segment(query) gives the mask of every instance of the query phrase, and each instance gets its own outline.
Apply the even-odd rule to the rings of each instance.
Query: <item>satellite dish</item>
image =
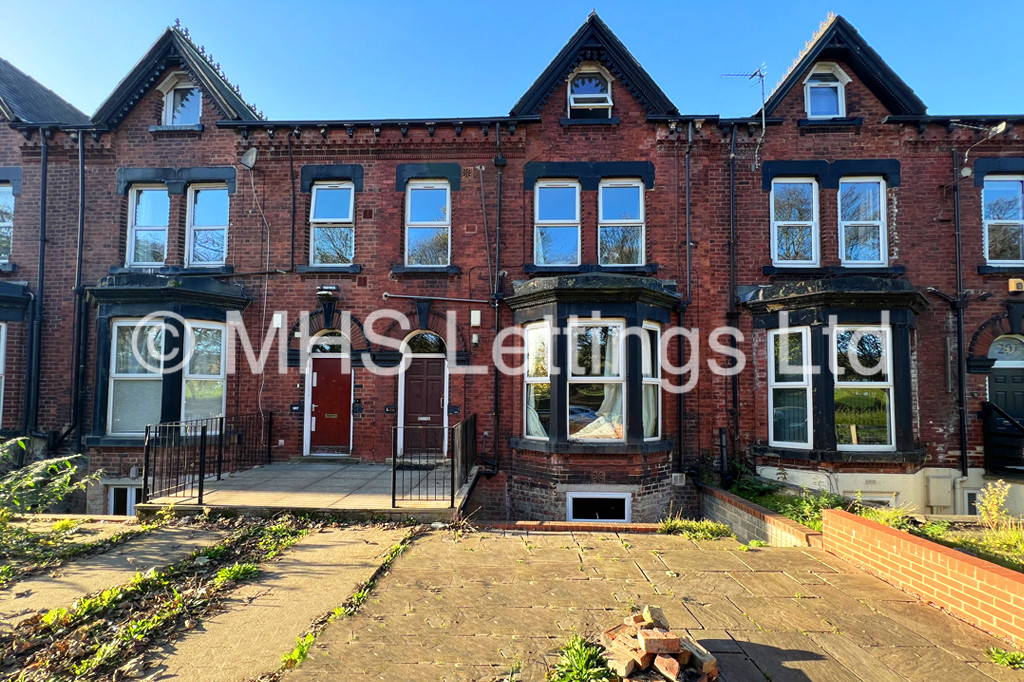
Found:
[[[243,154],[240,160],[240,164],[250,170],[252,170],[256,164],[257,158],[257,149],[253,146]]]

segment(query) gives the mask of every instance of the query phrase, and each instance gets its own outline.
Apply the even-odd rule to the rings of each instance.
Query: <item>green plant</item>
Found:
[[[761,477],[754,471],[741,464],[737,466],[735,482],[731,488],[732,492],[749,499],[752,496],[760,496],[770,494],[782,488],[781,484]]]
[[[1001,479],[1000,480],[988,483],[979,493],[977,499],[977,509],[980,517],[989,530],[995,531],[1009,519],[1005,509],[1005,504],[1010,488],[1009,484]]]
[[[12,470],[0,478],[0,510],[4,514],[0,521],[5,521],[12,512],[23,513],[45,511],[65,499],[74,492],[85,489],[89,484],[98,481],[100,472],[81,477],[77,477],[80,455],[71,455],[32,462]],[[24,439],[15,439],[0,445],[0,461],[8,466],[14,466],[13,451],[18,448],[25,449]]]
[[[50,532],[55,534],[68,533],[76,529],[84,521],[76,519],[60,519],[53,524]]]
[[[939,540],[946,536],[949,531],[950,525],[949,521],[929,521],[919,528],[918,532],[928,538],[934,540]]]
[[[858,492],[858,500],[855,507],[856,513],[863,517],[877,522],[883,525],[899,530],[908,531],[912,529],[914,525],[910,516],[916,509],[915,505],[901,504],[894,507],[880,507],[865,505],[859,501],[860,496]]]
[[[615,679],[615,675],[608,667],[599,647],[589,642],[579,634],[573,633],[565,645],[561,649],[559,658],[553,670],[546,675],[550,682],[587,682]]]
[[[679,516],[664,518],[660,523],[658,533],[672,535],[679,535],[698,540],[709,540],[718,538],[729,537],[733,535],[731,528],[724,524],[704,519],[700,520],[685,519]]]
[[[1024,651],[1007,651],[1004,649],[996,647],[992,647],[986,650],[989,660],[998,665],[1004,666],[1013,669],[1024,669]]]
[[[306,659],[315,639],[314,633],[310,632],[304,636],[296,638],[296,645],[294,649],[282,657],[282,662],[285,669],[292,669],[298,666]]]
[[[243,580],[254,577],[258,574],[260,570],[258,566],[252,563],[236,563],[231,566],[224,567],[219,570],[216,577],[213,582],[215,587],[219,588],[229,583]]]
[[[767,542],[756,539],[748,541],[747,546],[751,548],[757,548],[769,546]]]

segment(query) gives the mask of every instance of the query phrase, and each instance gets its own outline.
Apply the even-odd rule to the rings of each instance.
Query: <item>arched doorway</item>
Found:
[[[1018,420],[1024,420],[1024,336],[1014,335],[1004,335],[995,339],[989,348],[988,357],[995,360],[988,378],[988,400]]]
[[[352,404],[353,382],[350,357],[350,344],[348,338],[338,330],[326,330],[317,334],[311,341],[306,376],[304,455],[342,455],[351,453],[352,433]]]
[[[399,453],[430,454],[444,454],[447,440],[445,436],[447,424],[448,378],[445,343],[441,336],[431,331],[416,331],[409,335],[402,344],[404,370],[399,382],[399,432],[398,445]]]

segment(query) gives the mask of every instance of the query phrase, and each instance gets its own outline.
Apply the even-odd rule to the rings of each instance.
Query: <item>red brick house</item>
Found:
[[[507,115],[473,119],[272,121],[260,117],[178,27],[167,30],[88,122],[70,107],[52,120],[27,119],[8,110],[10,74],[0,72],[0,196],[16,195],[9,266],[0,268],[0,307],[7,335],[3,428],[54,448],[82,448],[105,477],[90,498],[89,511],[129,511],[140,486],[144,430],[152,423],[273,412],[272,459],[350,457],[381,462],[412,448],[417,424],[442,431],[474,415],[480,471],[469,506],[480,518],[657,520],[673,509],[691,510],[694,475],[741,463],[810,486],[915,504],[941,512],[966,512],[987,474],[1009,475],[1024,465],[1024,394],[1003,387],[1024,382],[1023,307],[1006,290],[1008,278],[1024,274],[1021,197],[1024,169],[1023,117],[934,116],[843,18],[829,19],[756,115],[739,119],[681,113],[604,23],[593,13]],[[242,328],[257,354],[265,338],[274,359],[258,374],[229,346]],[[46,278],[38,282],[41,168],[46,168]],[[519,374],[500,372],[491,351],[496,342],[526,350],[506,357]],[[179,351],[192,359],[170,372],[140,361]],[[145,349],[131,330],[166,319],[169,326]],[[32,372],[32,320],[40,321],[40,370]],[[81,240],[77,223],[80,196],[85,206]],[[677,371],[696,357],[700,372]]]

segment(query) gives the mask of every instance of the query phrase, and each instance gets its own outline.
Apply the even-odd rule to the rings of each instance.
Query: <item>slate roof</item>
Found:
[[[594,11],[593,12],[511,110],[510,116],[527,116],[537,114],[547,101],[555,87],[564,82],[567,76],[583,61],[598,61],[626,87],[651,116],[678,116],[680,111],[676,107],[620,40]]]
[[[849,65],[858,77],[886,107],[893,115],[925,115],[926,107],[913,91],[884,61],[867,43],[846,19],[837,15],[830,15],[776,87],[765,103],[765,114],[771,116],[778,105],[794,87],[802,86],[801,77],[816,61],[838,59]]]
[[[90,121],[88,116],[4,59],[0,59],[0,114],[12,123],[33,124],[89,125]]]
[[[101,105],[91,119],[95,124],[116,127],[166,72],[180,69],[185,71],[206,97],[212,101],[227,121],[260,121],[260,117],[242,97],[238,91],[179,28],[169,27]]]

